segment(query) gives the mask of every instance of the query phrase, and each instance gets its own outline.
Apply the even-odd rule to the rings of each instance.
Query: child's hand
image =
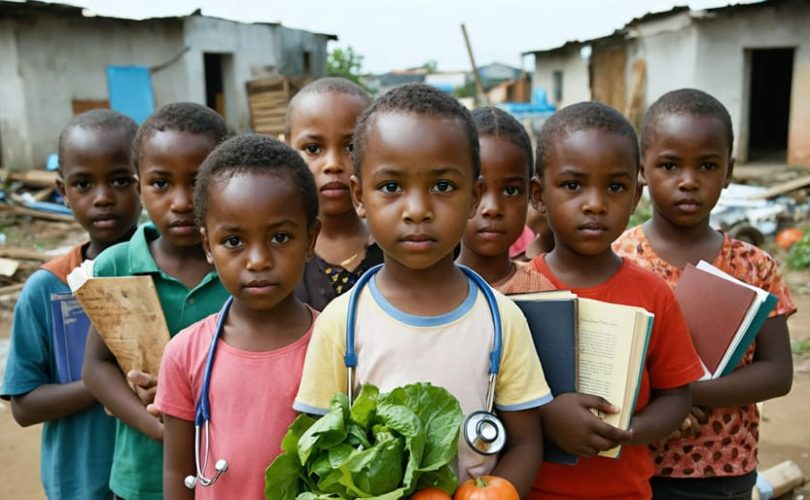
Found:
[[[615,413],[619,410],[601,397],[578,393],[566,393],[557,397],[543,409],[542,415],[544,432],[544,436],[550,436],[557,445],[567,452],[585,457],[596,456],[599,452],[611,449],[622,443],[632,439],[632,432],[619,429],[604,422],[595,415],[594,411],[606,413]]]
[[[141,401],[145,406],[150,405],[154,400],[157,388],[157,378],[150,374],[145,372],[134,370],[127,373],[127,380],[133,388]]]
[[[701,432],[701,427],[708,422],[708,411],[699,407],[693,406],[681,425],[666,438],[666,441],[689,438],[696,438],[700,436]]]

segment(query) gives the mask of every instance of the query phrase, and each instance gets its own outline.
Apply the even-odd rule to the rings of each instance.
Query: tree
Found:
[[[363,56],[356,53],[352,47],[348,46],[346,49],[336,48],[329,53],[327,59],[327,74],[330,76],[336,76],[345,78],[363,86],[360,80]]]

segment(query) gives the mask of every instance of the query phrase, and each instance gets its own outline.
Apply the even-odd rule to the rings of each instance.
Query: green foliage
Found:
[[[792,352],[797,355],[801,355],[810,352],[810,339],[806,339],[801,341],[796,341],[792,343]]]
[[[394,500],[406,497],[422,487],[435,486],[449,493],[455,491],[458,481],[449,464],[457,454],[457,445],[462,413],[458,401],[445,389],[424,383],[406,385],[381,396],[375,386],[365,385],[350,409],[346,394],[337,394],[332,400],[329,412],[318,420],[302,415],[290,426],[282,444],[283,453],[266,470],[266,499],[271,500],[298,500],[372,498],[379,500]]]
[[[792,269],[804,269],[810,267],[810,230],[805,230],[805,233],[801,240],[800,240],[791,247],[788,253],[787,262],[788,267]]]
[[[329,52],[327,59],[327,75],[332,76],[343,77],[356,83],[363,86],[360,80],[362,73],[362,65],[364,57],[356,53],[350,45],[347,49],[336,48]]]
[[[639,202],[635,210],[631,216],[628,223],[628,229],[644,223],[652,217],[652,208],[649,199],[642,197]]]

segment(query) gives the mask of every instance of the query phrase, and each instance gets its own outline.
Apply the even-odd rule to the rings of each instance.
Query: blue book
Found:
[[[577,391],[577,325],[578,317],[576,297],[566,292],[561,294],[557,292],[541,292],[530,294],[521,294],[510,297],[521,310],[526,318],[531,332],[534,344],[542,365],[545,377],[553,396]],[[566,452],[546,438],[543,443],[543,459],[550,462],[574,466],[578,460],[577,456]]]
[[[57,375],[58,383],[68,383],[80,380],[84,356],[86,340],[91,323],[73,294],[69,292],[55,293],[51,295],[51,309],[53,321],[53,341]]]

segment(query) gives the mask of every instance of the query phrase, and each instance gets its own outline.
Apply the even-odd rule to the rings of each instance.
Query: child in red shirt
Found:
[[[592,410],[614,412],[618,410],[602,398],[576,393],[563,394],[541,409],[544,435],[566,451],[581,456],[576,466],[544,463],[527,498],[649,498],[651,493],[648,481],[654,470],[647,446],[669,435],[684,420],[691,403],[689,384],[701,377],[702,371],[683,317],[671,291],[660,278],[617,256],[610,246],[625,228],[636,201],[639,154],[636,135],[630,123],[618,112],[603,104],[588,102],[570,106],[558,112],[544,125],[537,142],[535,186],[532,193],[541,208],[545,208],[556,245],[550,253],[538,257],[530,263],[557,288],[571,290],[579,296],[615,303],[642,307],[655,315],[635,412],[630,429],[626,431],[608,425],[595,416]],[[612,448],[622,443],[622,453],[618,459],[599,457],[598,452]]]
[[[733,373],[721,378],[693,384],[693,409],[690,416],[669,441],[653,447],[656,469],[652,486],[655,498],[709,498],[750,499],[756,476],[759,416],[755,403],[786,394],[791,389],[792,363],[786,317],[796,311],[789,290],[782,280],[776,263],[767,253],[747,243],[734,239],[710,227],[709,215],[731,177],[734,161],[732,157],[733,139],[731,120],[725,107],[712,96],[695,89],[682,89],[665,94],[650,107],[641,130],[642,176],[648,184],[653,207],[653,218],[643,225],[628,230],[614,244],[615,251],[661,277],[674,289],[686,264],[705,260],[734,277],[772,293],[779,299],[776,307]]]

